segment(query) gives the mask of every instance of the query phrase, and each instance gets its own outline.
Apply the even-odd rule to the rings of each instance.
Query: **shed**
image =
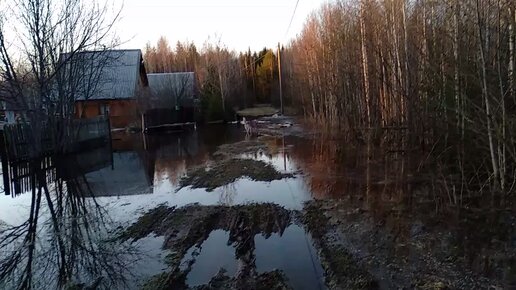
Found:
[[[145,109],[143,113],[142,125],[145,130],[152,129],[181,126],[187,124],[193,124],[195,121],[196,112],[199,102],[196,95],[195,76],[195,72],[178,72],[174,73],[153,73],[147,75],[149,83],[149,96],[145,105]]]
[[[195,89],[195,72],[178,72],[176,73],[155,73],[147,74],[151,96],[151,100],[149,104],[150,109],[164,108],[169,109],[169,108],[194,106],[196,98]]]

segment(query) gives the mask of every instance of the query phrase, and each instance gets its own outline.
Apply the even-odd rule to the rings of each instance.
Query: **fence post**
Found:
[[[143,111],[141,114],[141,123],[142,131],[144,132],[146,131],[145,124],[145,114]]]
[[[5,195],[10,195],[10,191],[9,172],[7,148],[5,139],[4,130],[1,131],[0,144],[0,155],[2,166],[2,174],[3,178],[4,190]]]
[[[110,121],[109,117],[107,117],[106,120],[107,121],[108,135],[109,140],[108,141],[110,146],[111,160],[111,165],[113,171],[114,169],[114,163],[113,152],[112,141],[112,137]]]

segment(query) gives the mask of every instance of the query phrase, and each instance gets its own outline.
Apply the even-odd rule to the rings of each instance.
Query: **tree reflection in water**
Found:
[[[24,194],[31,194],[30,207],[24,222],[0,230],[0,289],[51,289],[77,287],[106,288],[121,287],[126,288],[128,277],[132,276],[129,266],[139,256],[137,250],[133,246],[122,244],[111,238],[118,229],[103,206],[97,202],[83,174],[73,174],[65,179],[61,178],[51,183],[47,178],[49,171],[38,169],[39,162],[35,161],[30,164],[31,191]],[[76,164],[67,159],[66,164]],[[66,173],[67,168],[62,168]]]

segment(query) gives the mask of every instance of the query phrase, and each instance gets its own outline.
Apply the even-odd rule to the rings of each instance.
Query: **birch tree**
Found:
[[[497,0],[451,1],[357,0],[353,1],[339,1],[323,5],[306,20],[304,28],[285,51],[295,65],[287,67],[285,86],[294,88],[287,91],[288,97],[306,113],[306,117],[324,128],[338,120],[338,127],[354,139],[361,139],[363,128],[382,129],[387,135],[394,130],[410,130],[402,137],[409,141],[401,147],[414,148],[432,148],[448,153],[436,154],[449,168],[449,177],[462,192],[474,189],[491,192],[495,197],[514,191],[515,158],[514,139],[516,104],[515,87],[515,14],[514,1]]]

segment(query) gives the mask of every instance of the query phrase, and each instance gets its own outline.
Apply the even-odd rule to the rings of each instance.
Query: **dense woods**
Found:
[[[325,5],[309,17],[302,32],[285,51],[284,76],[289,97],[295,105],[303,109],[304,115],[317,123],[333,129],[340,128],[355,140],[365,140],[368,136],[375,142],[394,130],[403,130],[401,147],[407,152],[422,149],[432,157],[434,173],[442,173],[444,189],[449,193],[450,202],[458,204],[474,192],[485,191],[493,194],[493,201],[503,201],[506,194],[513,193],[516,155],[514,143],[516,99],[514,90],[515,80],[514,70],[515,2],[476,0],[468,1],[447,1],[363,0],[359,1],[339,1]]]

